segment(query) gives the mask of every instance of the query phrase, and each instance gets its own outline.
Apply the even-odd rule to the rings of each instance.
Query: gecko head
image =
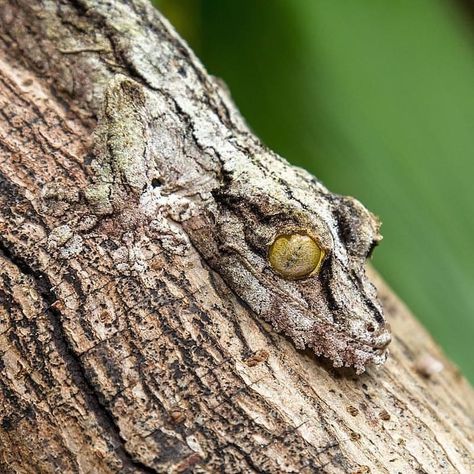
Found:
[[[307,172],[278,161],[283,168],[276,177],[251,166],[235,175],[213,194],[214,199],[210,211],[212,223],[201,227],[201,233],[191,233],[191,238],[213,268],[217,271],[240,298],[257,314],[268,321],[279,331],[291,337],[298,348],[311,347],[317,354],[330,358],[335,366],[353,366],[359,373],[364,371],[366,366],[383,364],[387,356],[386,348],[391,339],[375,289],[366,276],[365,265],[373,249],[381,239],[378,219],[354,198],[332,194]]]

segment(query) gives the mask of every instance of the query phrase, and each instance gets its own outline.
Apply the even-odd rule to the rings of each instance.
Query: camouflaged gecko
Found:
[[[316,354],[329,358],[336,367],[353,366],[359,374],[369,365],[382,365],[385,361],[391,336],[373,285],[367,279],[364,266],[374,247],[381,239],[378,219],[355,199],[331,193],[316,179],[304,170],[292,166],[248,136],[230,135],[227,126],[211,114],[201,114],[200,104],[189,100],[185,93],[173,95],[174,111],[170,113],[170,96],[158,90],[152,90],[124,76],[117,76],[108,86],[97,136],[94,186],[89,189],[88,199],[104,212],[119,211],[129,199],[130,189],[135,194],[145,215],[153,218],[165,208],[165,201],[186,210],[164,217],[176,222],[205,261],[248,306],[257,316],[271,323],[276,330],[290,337],[298,349],[312,348]]]

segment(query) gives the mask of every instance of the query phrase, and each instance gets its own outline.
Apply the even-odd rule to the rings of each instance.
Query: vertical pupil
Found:
[[[269,262],[275,272],[288,279],[298,279],[306,277],[314,273],[318,270],[323,257],[324,253],[314,239],[304,232],[298,233],[299,232],[283,234],[278,235],[270,246],[268,256]]]

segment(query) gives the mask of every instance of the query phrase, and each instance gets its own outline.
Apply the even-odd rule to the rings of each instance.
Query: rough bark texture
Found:
[[[352,370],[335,369],[309,351],[297,351],[292,343],[250,312],[205,263],[183,235],[182,248],[177,245],[175,230],[154,229],[139,218],[133,194],[119,212],[94,213],[83,192],[91,177],[92,138],[107,83],[118,73],[161,93],[161,118],[183,147],[183,164],[196,163],[186,176],[198,182],[213,151],[237,143],[251,150],[258,144],[219,85],[209,76],[165,20],[144,1],[52,1],[0,0],[0,402],[0,473],[217,472],[402,472],[472,472],[472,390],[459,372],[446,360],[427,333],[379,278],[374,275],[394,336],[389,359],[384,367],[357,377]],[[444,370],[437,372],[437,361],[443,362]]]

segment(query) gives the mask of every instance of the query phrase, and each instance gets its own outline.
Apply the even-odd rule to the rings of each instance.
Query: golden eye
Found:
[[[289,279],[299,279],[307,277],[314,274],[318,271],[324,257],[324,252],[313,238],[304,232],[296,232],[294,233],[280,234],[275,239],[269,248],[268,258],[271,265],[274,270],[283,277]]]

